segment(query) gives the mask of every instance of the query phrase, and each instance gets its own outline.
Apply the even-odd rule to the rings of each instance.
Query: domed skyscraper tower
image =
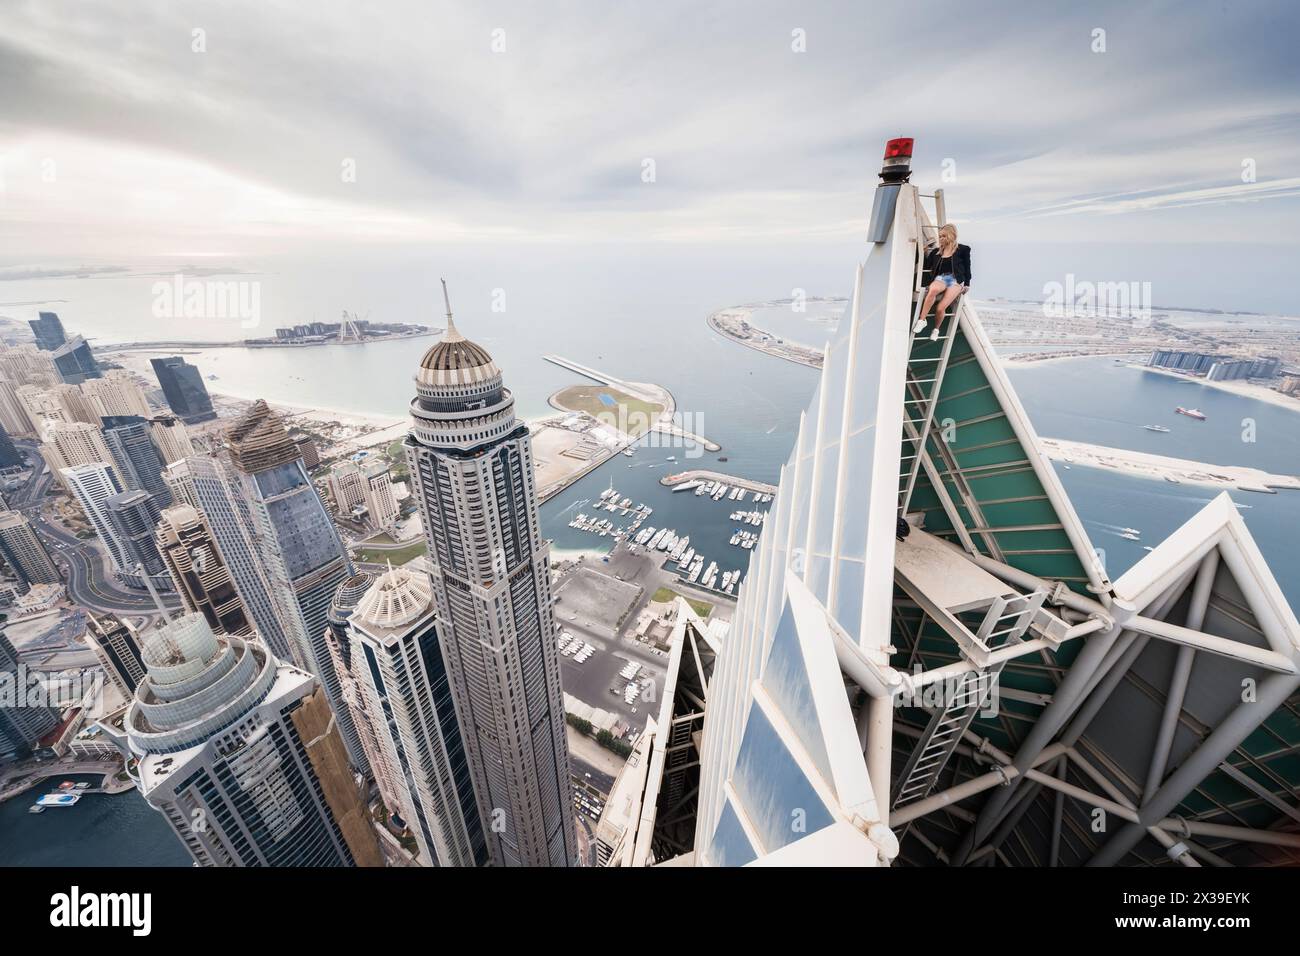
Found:
[[[415,376],[417,394],[410,406],[414,422],[405,443],[413,490],[423,517],[438,618],[438,644],[446,664],[492,865],[565,866],[576,859],[563,705],[548,566],[549,546],[540,533],[530,437],[526,424],[515,419],[513,397],[489,352],[462,336],[454,324],[444,281],[448,325],[442,339],[427,351]]]

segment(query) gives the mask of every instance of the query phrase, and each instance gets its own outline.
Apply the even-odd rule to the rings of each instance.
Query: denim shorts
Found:
[[[943,274],[941,275],[935,276],[935,279],[943,282],[946,288],[952,288],[958,284],[955,278],[952,274]]]

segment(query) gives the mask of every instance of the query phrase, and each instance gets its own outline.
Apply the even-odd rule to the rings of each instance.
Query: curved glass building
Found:
[[[151,633],[142,648],[146,672],[117,737],[128,753],[128,768],[145,800],[163,814],[198,864],[212,866],[320,866],[383,865],[368,819],[364,799],[349,770],[347,755],[324,696],[312,675],[277,660],[259,640],[215,634],[202,614],[190,613]]]

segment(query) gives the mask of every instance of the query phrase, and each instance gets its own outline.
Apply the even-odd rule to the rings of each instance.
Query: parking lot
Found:
[[[556,588],[555,614],[558,625],[579,641],[591,644],[595,652],[583,663],[576,663],[573,654],[560,656],[563,690],[592,706],[617,714],[635,733],[644,727],[646,716],[657,709],[657,703],[640,696],[628,705],[622,692],[627,682],[617,676],[630,660],[642,665],[637,680],[650,681],[655,691],[662,686],[666,668],[666,655],[655,651],[630,636],[619,637],[619,624],[629,625],[657,587],[662,573],[651,557],[629,554],[620,547],[610,557],[610,561],[577,566],[565,575]]]

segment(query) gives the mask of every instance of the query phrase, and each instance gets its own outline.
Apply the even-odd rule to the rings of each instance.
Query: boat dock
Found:
[[[692,469],[663,476],[660,480],[661,485],[672,488],[686,482],[719,481],[731,487],[736,487],[762,494],[775,494],[778,486],[775,485],[710,470],[698,469]]]

